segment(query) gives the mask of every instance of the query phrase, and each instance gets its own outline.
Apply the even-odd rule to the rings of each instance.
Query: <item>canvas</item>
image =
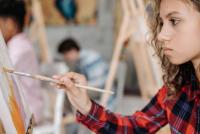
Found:
[[[20,84],[15,76],[7,73],[3,68],[5,67],[8,68],[13,68],[13,67],[10,61],[5,43],[1,33],[0,34],[0,110],[0,125],[3,130],[1,130],[6,132],[4,133],[13,134],[25,134],[28,128],[31,117],[31,114],[26,104],[22,94],[20,90]]]

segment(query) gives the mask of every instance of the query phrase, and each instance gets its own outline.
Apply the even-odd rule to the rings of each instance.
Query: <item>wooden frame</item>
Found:
[[[127,4],[126,0],[121,0],[124,15],[123,17],[122,24],[121,24],[118,37],[116,41],[116,44],[112,58],[107,81],[106,80],[105,90],[110,91],[111,91],[115,76],[118,64],[119,64],[119,58],[121,54],[121,53],[124,43],[130,36],[133,32],[134,29],[130,28],[131,24],[134,22],[129,11],[128,2]],[[104,107],[106,105],[108,100],[109,96],[108,94],[103,94],[101,99],[101,103]]]
[[[157,61],[150,58],[153,51],[148,48],[147,47],[145,41],[145,35],[147,30],[148,30],[147,26],[145,22],[145,8],[143,0],[121,0],[123,13],[124,13],[122,22],[117,40],[110,67],[110,70],[106,84],[105,89],[109,91],[112,90],[112,87],[116,72],[119,61],[120,54],[124,43],[129,39],[131,40],[131,45],[130,45],[133,55],[134,63],[135,63],[138,80],[142,95],[143,98],[150,98],[148,97],[155,93],[156,89],[158,89],[160,85],[161,87],[162,82],[158,81],[161,79],[154,77],[160,77],[161,76],[161,72],[158,66]],[[109,95],[104,93],[101,99],[101,103],[104,107],[106,105],[109,97]],[[158,73],[155,75],[155,68],[158,69]],[[141,26],[141,25],[141,21],[143,24],[143,30]],[[140,54],[140,59],[139,57]]]
[[[39,0],[32,0],[32,12],[34,20],[31,25],[30,30],[30,36],[32,40],[37,40],[39,41],[40,53],[41,62],[44,63],[51,63],[52,61],[52,57],[51,57],[48,45],[47,36],[46,37],[45,27],[44,18],[42,12],[41,4]]]
[[[146,35],[148,32],[148,27],[146,23],[145,17],[146,13],[144,3],[142,0],[135,0],[135,4],[132,0],[131,2],[132,12],[135,12],[135,20],[137,21],[135,27],[135,32],[131,38],[130,49],[133,55],[134,62],[136,67],[136,71],[140,88],[141,90],[142,97],[145,99],[150,99],[157,91],[162,85],[162,72],[159,63],[158,57],[154,56],[153,58],[154,51],[152,47],[146,43]],[[138,58],[138,55],[140,55],[140,58]]]

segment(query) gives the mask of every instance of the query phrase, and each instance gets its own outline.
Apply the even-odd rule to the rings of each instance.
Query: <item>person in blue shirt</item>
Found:
[[[67,38],[61,42],[58,48],[58,52],[63,55],[64,58],[67,64],[71,69],[71,71],[74,71],[81,74],[85,75],[88,80],[88,85],[99,88],[104,88],[108,73],[109,67],[108,65],[102,57],[97,51],[93,50],[85,49],[81,49],[81,48],[77,42],[73,39],[71,38]],[[94,98],[99,96],[96,92],[91,95]]]

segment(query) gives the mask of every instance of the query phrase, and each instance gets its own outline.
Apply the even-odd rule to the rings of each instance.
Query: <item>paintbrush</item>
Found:
[[[29,77],[30,78],[39,80],[53,83],[58,84],[62,84],[60,85],[64,84],[59,81],[45,76],[39,75],[35,75],[22,72],[15,71],[14,69],[11,69],[3,67],[3,70],[6,72],[21,76]],[[81,88],[88,90],[100,92],[104,93],[113,94],[115,93],[111,91],[106,91],[102,89],[92,87],[80,85],[79,84],[75,84],[76,87]]]

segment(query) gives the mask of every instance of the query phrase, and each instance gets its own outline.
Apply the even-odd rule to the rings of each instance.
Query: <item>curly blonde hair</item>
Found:
[[[195,74],[195,70],[193,65],[191,61],[179,65],[175,65],[171,63],[170,63],[169,59],[163,54],[162,42],[161,42],[157,39],[157,35],[158,35],[161,29],[161,24],[159,15],[159,11],[161,0],[153,0],[151,4],[153,8],[153,19],[151,15],[151,18],[149,22],[152,35],[151,38],[151,44],[155,50],[156,55],[160,58],[162,70],[163,72],[163,80],[166,87],[167,85],[168,91],[168,95],[175,95],[180,91],[182,87],[188,85],[192,85],[193,90],[194,89],[197,89],[199,85]],[[200,11],[200,0],[185,0],[183,1],[189,2],[191,1],[194,6]]]

